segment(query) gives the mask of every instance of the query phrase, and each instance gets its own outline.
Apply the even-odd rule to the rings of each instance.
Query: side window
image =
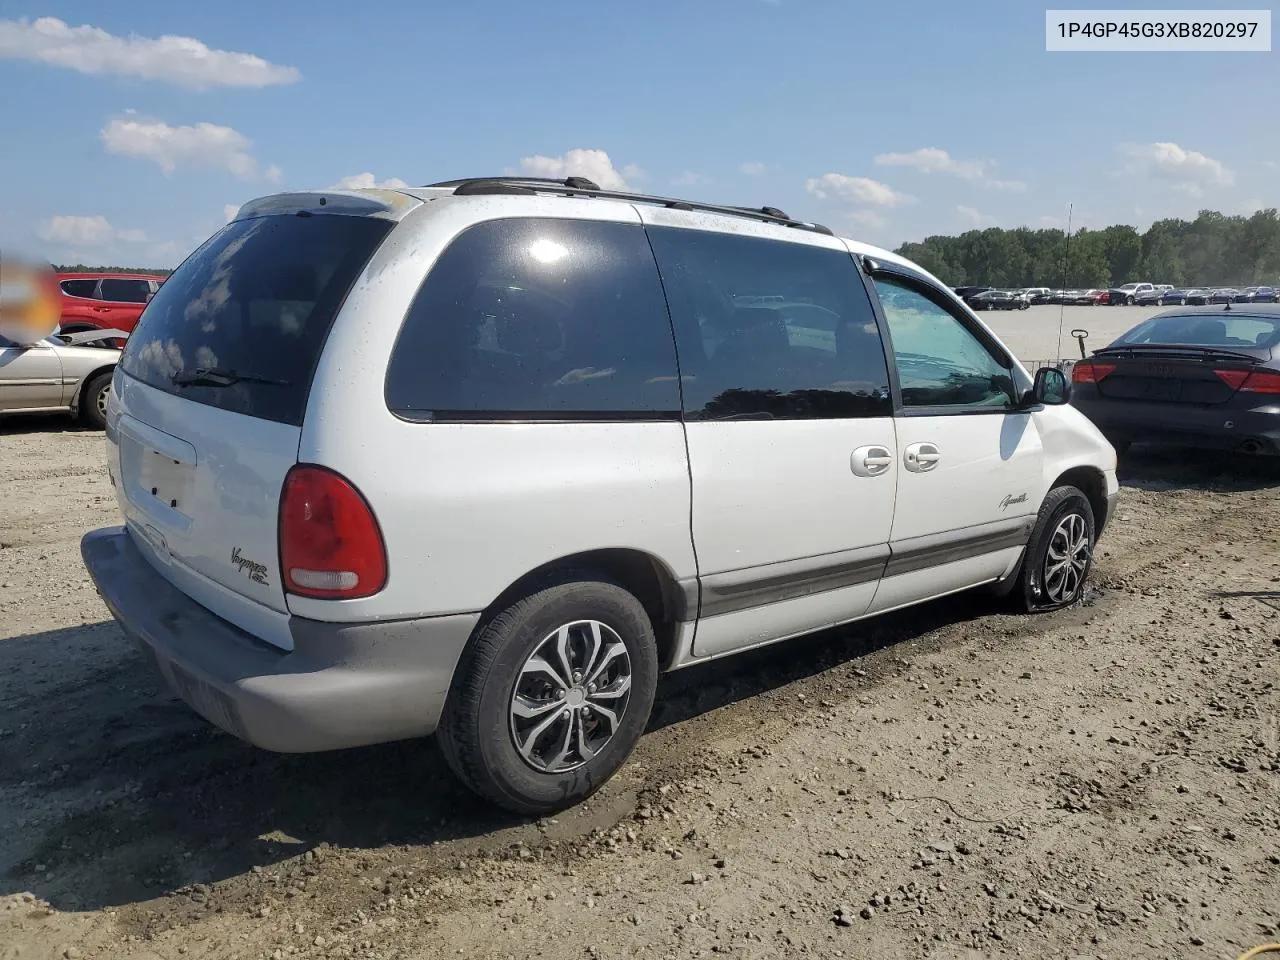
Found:
[[[388,368],[385,391],[389,409],[405,418],[677,419],[680,408],[675,346],[657,269],[642,226],[609,222],[525,218],[489,221],[467,229],[441,254],[416,296],[397,339]]]
[[[936,407],[1009,408],[1017,405],[1016,389],[1011,375],[953,313],[906,282],[887,276],[877,276],[874,281],[887,322],[895,355],[904,407]]]
[[[98,280],[89,279],[63,280],[60,287],[66,295],[82,298],[95,298]]]
[[[892,405],[885,354],[870,301],[849,253],[802,244],[738,235],[662,227],[648,229],[667,295],[679,345],[686,417],[692,420],[747,418],[810,419],[892,416]]]
[[[124,279],[120,278],[104,278],[101,282],[101,299],[105,301],[127,303],[146,303],[150,297],[151,291],[150,284],[145,280]]]

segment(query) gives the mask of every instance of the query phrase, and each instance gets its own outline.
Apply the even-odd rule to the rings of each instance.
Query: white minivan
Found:
[[[179,267],[146,308],[115,373],[108,410],[109,469],[125,523],[86,535],[82,557],[109,609],[178,695],[212,723],[266,750],[319,751],[437,733],[450,766],[479,795],[522,814],[551,812],[584,798],[618,770],[646,727],[659,674],[985,584],[1035,611],[1078,602],[1117,490],[1115,450],[1068,401],[1069,384],[1057,368],[1029,374],[948,288],[911,262],[769,209],[721,207],[597,189],[590,181],[481,178],[418,188],[283,194],[251,202]]]

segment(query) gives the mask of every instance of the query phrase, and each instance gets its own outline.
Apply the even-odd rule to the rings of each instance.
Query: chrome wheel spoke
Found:
[[[564,697],[546,701],[541,701],[518,693],[513,699],[512,711],[514,715],[522,719],[535,719],[564,706]]]
[[[565,718],[563,735],[557,753],[547,763],[547,767],[553,769],[562,767],[573,748],[577,726],[575,722],[576,717]]]
[[[575,671],[572,660],[572,652],[570,648],[571,632],[572,625],[564,625],[558,631],[555,647],[560,667],[563,671],[562,675],[565,679],[566,685],[571,685]]]
[[[594,704],[600,699],[615,700],[628,694],[631,687],[631,678],[628,674],[620,677],[613,683],[607,686],[588,693],[588,700]]]
[[[619,725],[619,716],[612,710],[598,704],[592,703],[592,710],[593,714],[606,720],[610,724],[609,738],[615,733]]]
[[[610,666],[618,658],[627,656],[625,647],[620,641],[609,646],[605,651],[599,663],[585,679],[588,686],[597,682],[600,677]]]
[[[562,712],[553,714],[534,727],[518,745],[520,752],[527,760],[532,758],[532,752],[538,741],[556,722],[566,719]]]
[[[578,749],[584,761],[588,761],[594,757],[597,751],[589,744],[585,727],[585,714],[580,710],[574,717],[574,724],[578,742]]]
[[[572,685],[569,676],[561,674],[550,662],[535,654],[526,663],[521,672],[521,676],[542,675],[562,689]]]

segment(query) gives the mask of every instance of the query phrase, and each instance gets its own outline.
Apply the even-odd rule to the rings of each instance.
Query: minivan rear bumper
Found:
[[[82,558],[104,602],[125,633],[142,647],[173,691],[210,722],[257,747],[279,752],[311,752],[358,746],[426,735],[436,730],[455,666],[479,617],[478,613],[381,623],[343,624],[291,618],[294,651],[279,650],[221,619],[171,585],[147,562],[123,526],[95,530],[82,537]]]

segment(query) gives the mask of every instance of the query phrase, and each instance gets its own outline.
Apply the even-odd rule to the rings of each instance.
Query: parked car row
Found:
[[[974,310],[997,309],[1024,309],[1028,306],[1046,304],[1085,305],[1105,305],[1174,306],[1237,303],[1280,303],[1280,290],[1276,286],[1222,287],[1176,287],[1172,285],[1135,282],[1108,289],[1052,289],[1043,287],[1008,289],[998,289],[987,286],[964,286],[952,288]]]

